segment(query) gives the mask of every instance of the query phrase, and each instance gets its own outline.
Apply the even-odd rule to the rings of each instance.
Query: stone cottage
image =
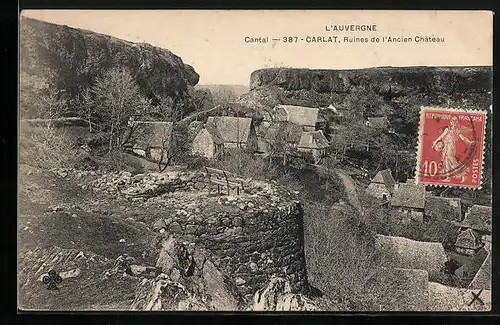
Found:
[[[173,134],[173,122],[151,121],[134,121],[130,123],[127,144],[134,153],[155,162],[166,161],[167,154],[170,146]]]
[[[283,122],[284,121],[299,125],[303,128],[304,131],[316,131],[318,124],[324,122],[319,117],[319,109],[317,108],[289,105],[278,105],[274,108],[275,120]]]
[[[322,158],[326,156],[327,150],[329,144],[326,138],[321,130],[316,131],[304,131],[301,136],[300,140],[297,146],[297,151],[307,152],[311,152],[314,159],[315,163],[319,162]]]
[[[458,253],[472,256],[477,253],[479,249],[483,247],[484,245],[481,240],[481,235],[476,231],[470,228],[466,230],[461,232],[457,237],[456,241],[454,245],[455,249]]]
[[[476,231],[482,235],[491,235],[492,231],[492,208],[488,206],[478,205],[472,205],[466,213],[463,221],[459,225],[462,231],[469,228]]]
[[[209,158],[219,157],[223,155],[226,150],[233,148],[244,148],[253,151],[257,151],[257,136],[254,129],[251,118],[233,117],[225,116],[219,117],[209,117],[203,128],[197,133],[192,142],[192,154],[202,156]]]
[[[425,197],[424,217],[424,221],[427,221],[439,219],[450,221],[460,222],[462,219],[461,198],[453,198],[439,197],[430,195]]]
[[[391,206],[398,209],[402,213],[403,221],[415,220],[413,221],[423,222],[424,209],[425,203],[425,186],[421,184],[416,184],[413,179],[408,179],[406,183],[397,184],[391,201]]]
[[[370,195],[383,200],[383,201],[387,201],[391,199],[393,192],[394,194],[394,189],[396,182],[393,177],[390,169],[386,169],[380,171],[375,175],[366,189],[366,193]]]

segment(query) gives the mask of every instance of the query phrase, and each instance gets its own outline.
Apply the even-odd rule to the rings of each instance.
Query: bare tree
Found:
[[[95,105],[99,107],[99,112],[103,118],[102,122],[106,127],[108,134],[108,154],[115,148],[121,148],[123,144],[123,139],[129,118],[138,112],[144,112],[145,108],[150,105],[150,101],[146,99],[141,95],[139,87],[132,76],[129,71],[123,68],[112,68],[99,77],[91,88],[90,92],[94,97]]]

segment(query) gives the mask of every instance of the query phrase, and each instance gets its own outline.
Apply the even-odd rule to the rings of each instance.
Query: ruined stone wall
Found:
[[[301,207],[299,203],[293,203],[272,210],[254,211],[250,212],[244,211],[233,213],[215,212],[202,212],[197,216],[192,215],[176,216],[165,219],[167,232],[179,235],[182,239],[203,245],[214,254],[216,259],[214,263],[222,270],[233,277],[241,292],[246,295],[255,293],[273,275],[288,276],[294,292],[303,292],[308,290],[304,254],[302,223],[303,224]]]
[[[172,234],[181,241],[191,242],[208,249],[213,255],[214,263],[223,272],[233,278],[240,292],[248,298],[268,283],[272,275],[288,278],[293,292],[304,293],[308,290],[304,252],[303,233],[303,213],[301,205],[292,194],[277,185],[249,179],[238,196],[233,190],[230,195],[218,195],[216,185],[209,182],[207,175],[202,172],[182,171],[175,172],[132,175],[126,172],[104,175],[94,183],[94,187],[112,194],[128,197],[132,201],[142,201],[146,204],[159,204],[165,211],[165,215],[150,226],[166,238]]]

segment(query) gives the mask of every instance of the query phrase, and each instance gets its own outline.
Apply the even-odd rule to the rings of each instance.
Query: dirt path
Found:
[[[323,166],[318,165],[314,165],[314,167],[328,173],[334,173],[340,178],[344,185],[349,203],[353,206],[363,215],[363,210],[359,201],[356,185],[354,181],[349,174],[343,170],[338,168],[333,169],[329,169]]]
[[[345,187],[348,198],[350,204],[357,208],[360,213],[363,213],[360,202],[358,197],[357,192],[356,186],[353,179],[346,173],[343,170],[339,169],[334,169],[335,173],[339,176],[343,183]]]

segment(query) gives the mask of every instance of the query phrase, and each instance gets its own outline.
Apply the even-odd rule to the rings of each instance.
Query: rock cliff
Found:
[[[460,67],[439,68],[419,67],[396,68],[390,67],[349,70],[321,70],[280,68],[256,70],[252,73],[250,79],[250,88],[276,86],[286,90],[301,91],[299,90],[313,91],[320,93],[347,93],[353,86],[369,86],[377,92],[384,95],[395,96],[430,89],[437,92],[451,92],[476,91],[490,89],[492,80],[491,68],[483,67],[464,68]]]
[[[111,67],[124,66],[128,68],[138,83],[144,95],[153,98],[159,98],[169,96],[175,99],[185,97],[188,88],[198,84],[199,76],[192,67],[184,63],[181,58],[167,50],[144,43],[134,43],[89,31],[62,26],[24,17],[20,24],[20,49],[21,75],[31,83],[36,83],[39,88],[45,85],[55,85],[59,90],[63,90],[72,97],[76,95],[81,88],[89,85],[96,77]]]

